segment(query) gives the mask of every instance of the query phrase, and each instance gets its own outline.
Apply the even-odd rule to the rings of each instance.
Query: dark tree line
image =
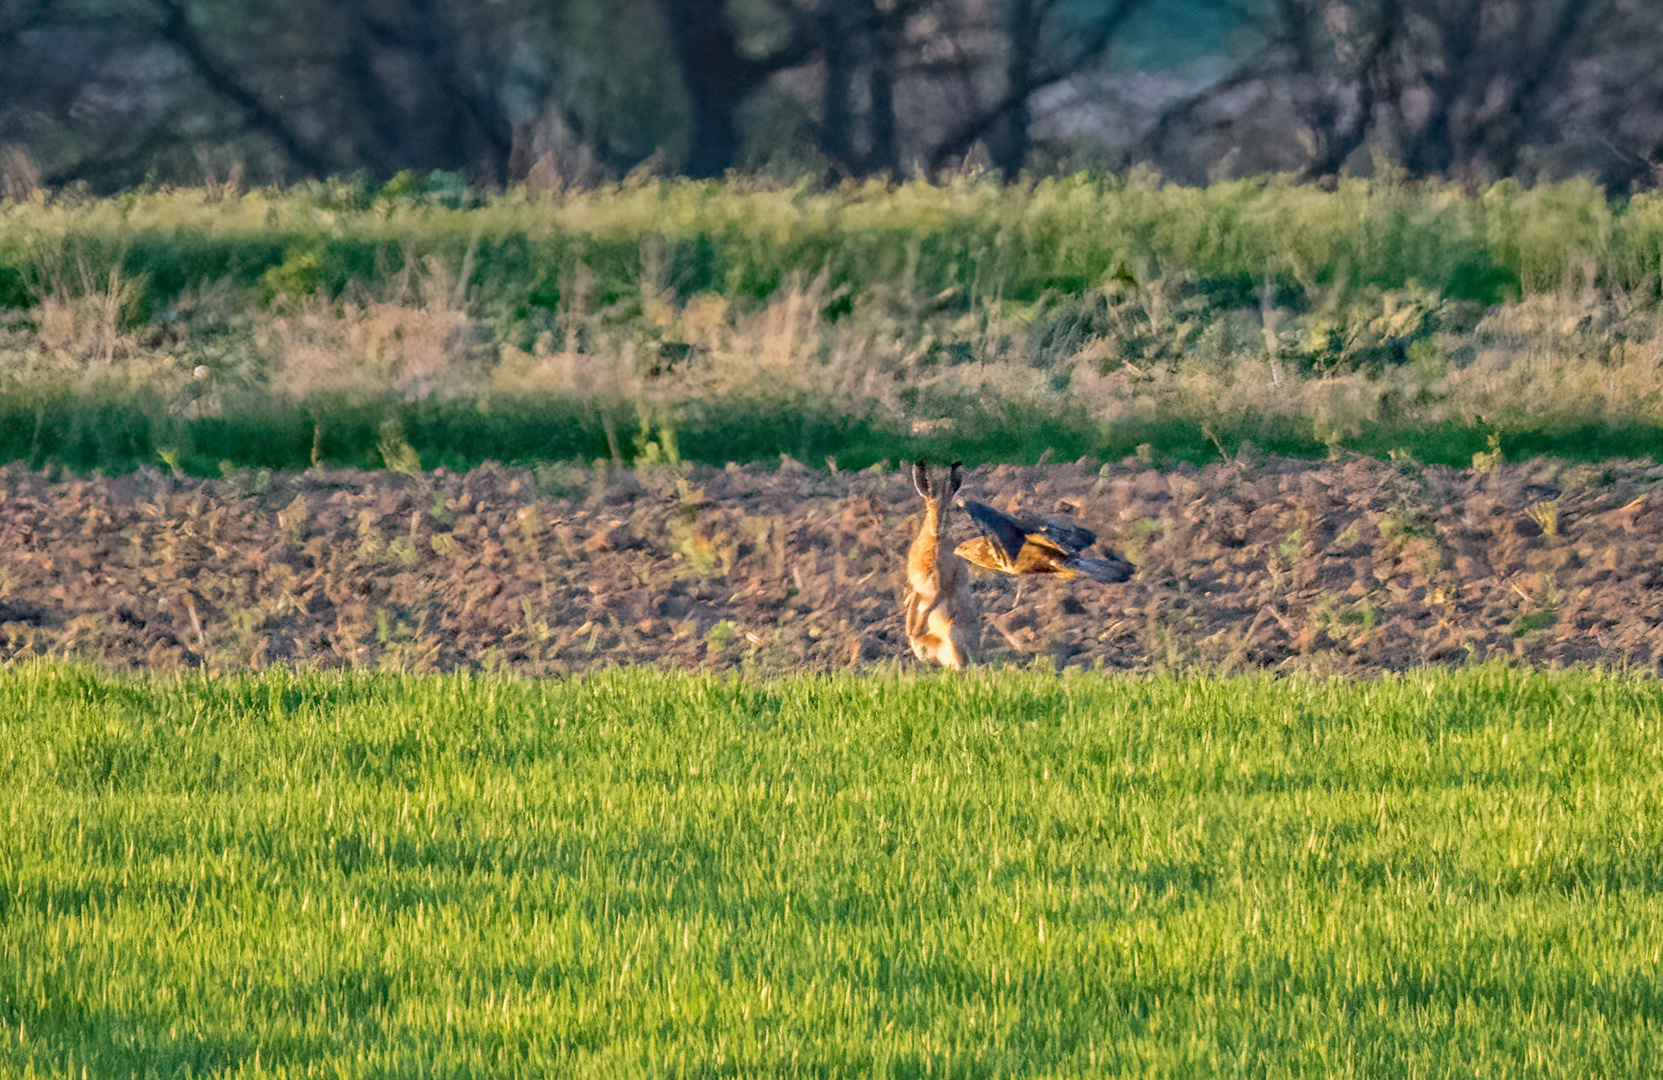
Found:
[[[1608,183],[1657,182],[1663,139],[1663,13],[1652,0],[997,0],[0,0],[0,171],[112,189],[147,177],[192,180],[236,165],[257,179],[442,168],[495,184],[546,174],[573,183],[646,167],[704,177],[753,164],[765,149],[834,178],[915,174],[979,161],[1011,179],[1036,164],[1036,147],[1060,138],[1041,106],[1062,89],[1076,115],[1121,109],[1124,44],[1182,38],[1206,22],[1231,42],[1212,74],[1169,78],[1173,92],[1120,118],[1125,137],[1105,137],[1074,157],[1120,167],[1143,161],[1181,179],[1273,169],[1314,177],[1391,163],[1419,174],[1471,179],[1591,172]]]
[[[1534,177],[1589,173],[1611,184],[1658,184],[1663,171],[1663,8],[1649,0],[1277,0],[1263,22],[1265,47],[1225,78],[1174,104],[1128,154],[1159,160],[1209,127],[1225,142],[1240,119],[1219,104],[1250,89],[1268,92],[1285,104],[1284,116],[1299,138],[1299,153],[1284,163],[1301,176],[1314,177],[1367,167],[1371,156],[1384,158],[1416,175],[1445,177],[1475,183],[1505,176]]]
[[[693,111],[693,140],[686,171],[695,176],[715,176],[736,164],[739,147],[735,118],[746,97],[775,73],[813,63],[823,72],[816,143],[834,171],[847,177],[901,171],[897,86],[924,81],[947,89],[946,128],[927,148],[927,165],[938,169],[983,142],[993,165],[1010,178],[1021,172],[1028,149],[1028,102],[1038,90],[1093,67],[1102,60],[1117,31],[1150,0],[1104,0],[1088,3],[1059,0],[1004,0],[988,5],[922,0],[819,0],[814,4],[775,0],[774,9],[788,30],[782,41],[763,57],[744,57],[722,0],[661,0]],[[998,40],[992,51],[969,45],[978,37]],[[993,82],[990,93],[977,85]]]
[[[275,171],[316,176],[362,169],[385,176],[407,168],[463,170],[506,163],[514,130],[496,51],[503,26],[477,18],[496,5],[458,4],[443,0],[310,0],[209,4],[178,0],[120,0],[110,3],[73,3],[68,0],[0,0],[0,138],[27,144],[35,131],[57,129],[59,165],[43,177],[51,183],[83,178],[97,185],[126,182],[205,147],[254,135],[250,145],[264,146]]]
[[[716,176],[742,163],[742,112],[760,91],[795,101],[809,122],[797,136],[835,178],[941,167],[984,145],[992,164],[1010,177],[1021,171],[1028,147],[1027,101],[1036,90],[1100,63],[1116,32],[1147,0],[628,0],[290,0],[0,0],[0,142],[48,145],[47,183],[84,179],[99,187],[130,183],[148,173],[189,172],[204,148],[236,141],[268,174],[316,176],[362,170],[384,176],[409,168],[458,170],[498,182],[523,177],[536,157],[537,132],[554,123],[562,140],[581,142],[606,169],[625,172],[644,153],[639,139],[617,138],[618,119],[584,97],[672,62],[681,100],[651,102],[653,110],[682,120],[684,152],[668,165],[693,176]],[[565,31],[587,15],[634,43],[579,42]],[[627,70],[588,78],[570,73],[611,64]]]

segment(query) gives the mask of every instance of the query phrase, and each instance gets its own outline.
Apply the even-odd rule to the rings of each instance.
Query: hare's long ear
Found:
[[[912,474],[915,488],[922,498],[927,499],[931,498],[927,460],[920,459],[914,463]]]
[[[951,464],[949,472],[948,488],[946,498],[950,501],[961,487],[962,482],[961,471],[962,461],[956,461]]]

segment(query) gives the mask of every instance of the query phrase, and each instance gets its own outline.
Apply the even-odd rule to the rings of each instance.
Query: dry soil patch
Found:
[[[336,471],[199,480],[146,472],[110,479],[56,479],[16,467],[0,468],[0,656],[71,655],[121,667],[230,669],[276,663],[409,669],[509,666],[537,674],[644,662],[678,668],[829,669],[910,661],[898,619],[903,557],[920,505],[905,473],[677,469],[495,468],[417,476]],[[1371,461],[1273,461],[1166,470],[1140,464],[982,467],[968,474],[965,493],[1005,508],[1067,509],[1140,567],[1127,585],[1033,580],[1016,606],[1014,580],[976,573],[990,661],[1139,669],[1180,666],[1357,673],[1503,657],[1655,667],[1663,660],[1663,467],[1637,462],[1594,467],[1531,462],[1483,473]]]

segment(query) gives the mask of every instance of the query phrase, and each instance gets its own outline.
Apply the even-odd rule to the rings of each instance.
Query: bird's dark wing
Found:
[[[992,539],[1006,554],[1009,560],[1014,563],[1030,531],[1029,524],[984,503],[963,498],[962,505],[984,535]]]
[[[1131,578],[1135,570],[1133,565],[1110,551],[1105,558],[1092,558],[1075,556],[1067,560],[1065,565],[1079,574],[1104,584],[1125,582]]]
[[[1037,531],[1041,533],[1065,552],[1078,553],[1091,546],[1095,539],[1095,533],[1063,517],[1056,515],[1047,515],[1041,523]]]

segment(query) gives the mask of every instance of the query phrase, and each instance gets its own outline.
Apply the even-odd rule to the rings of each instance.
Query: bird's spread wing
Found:
[[[1008,574],[1015,573],[1014,563],[1006,555],[1002,547],[988,536],[982,535],[959,544],[955,550],[956,555],[974,565],[986,569]]]
[[[1013,566],[1031,530],[1030,524],[979,501],[964,499],[962,505],[984,535],[1002,549],[1008,562]]]
[[[976,500],[962,499],[961,504],[983,534],[959,545],[954,553],[975,565],[1007,574],[1057,574],[1066,578],[1079,574],[1102,583],[1119,583],[1130,579],[1136,567],[1110,551],[1103,557],[1087,557],[1079,554],[1095,542],[1095,533],[1061,516],[1050,515],[1037,522],[1003,512]]]
[[[1047,515],[1040,524],[1038,531],[1054,543],[1064,552],[1078,553],[1091,546],[1095,540],[1095,533],[1059,515]]]
[[[1043,534],[1035,532],[1028,535],[1015,564],[1014,574],[1056,574],[1066,578],[1073,577],[1075,572],[1071,567],[1073,556],[1061,549]]]

